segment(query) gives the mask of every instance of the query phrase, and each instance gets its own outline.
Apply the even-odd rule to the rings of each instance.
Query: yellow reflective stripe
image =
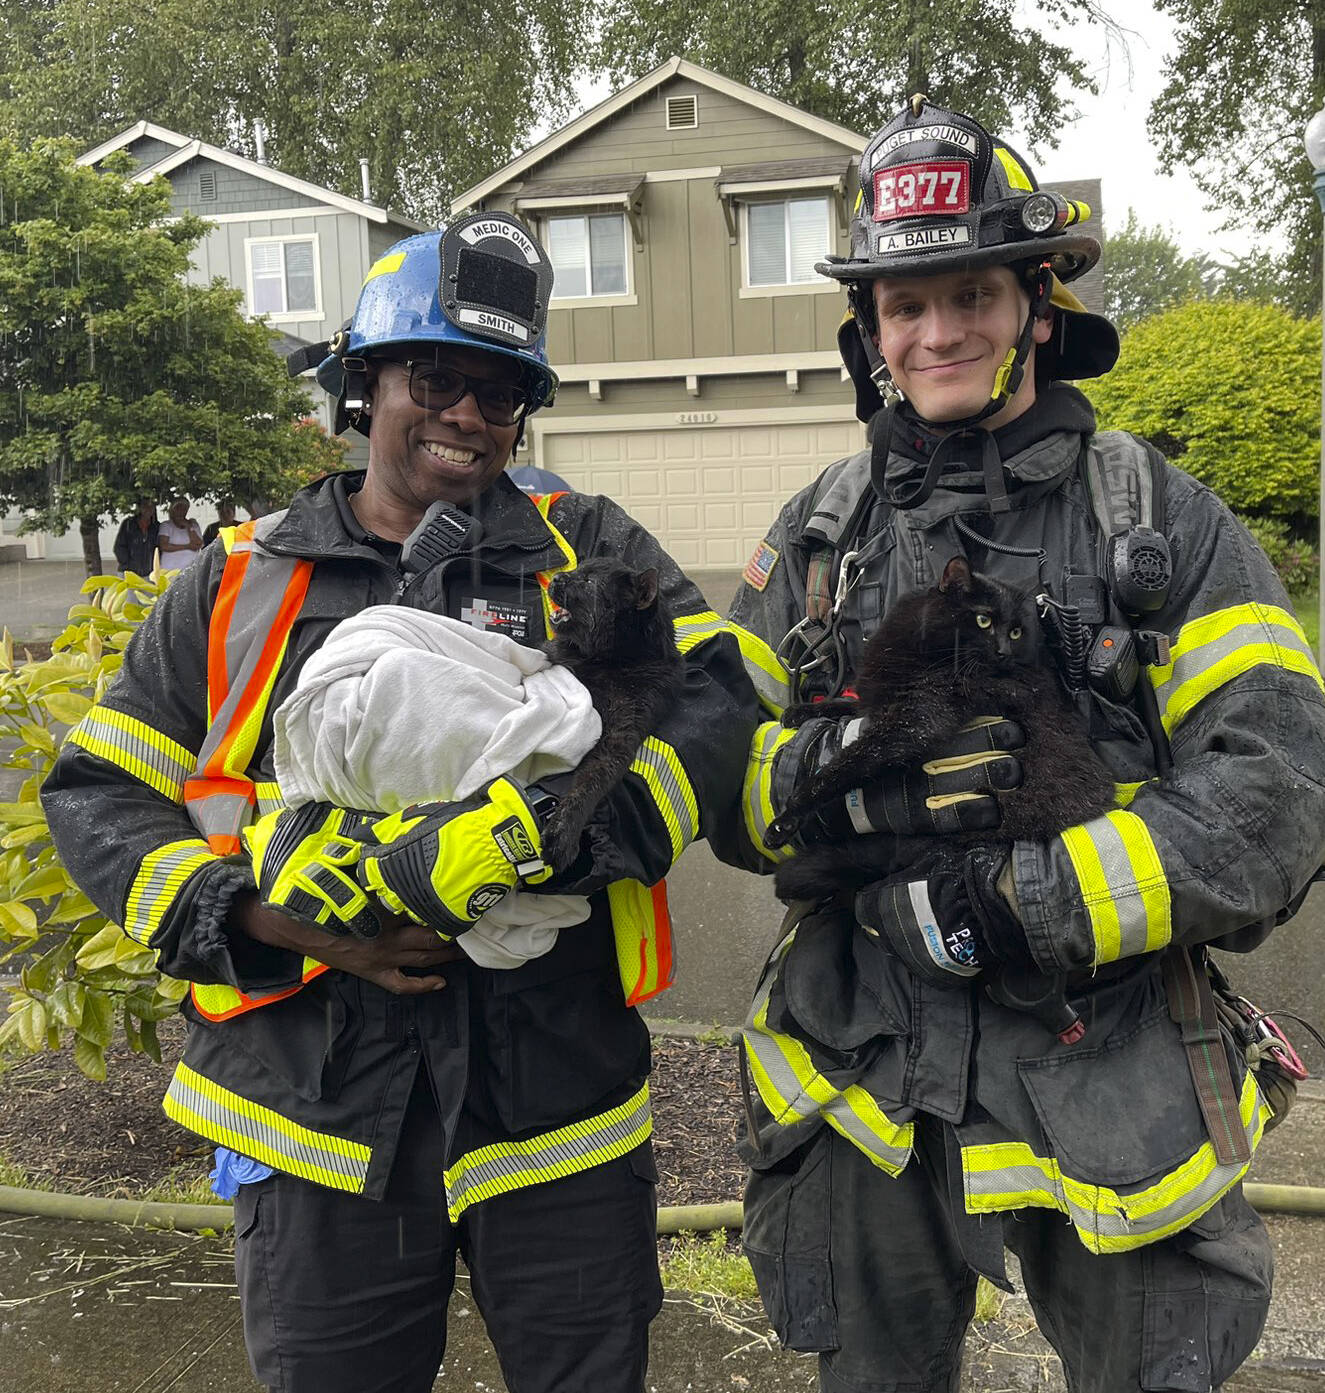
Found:
[[[730,630],[727,624],[715,611],[703,611],[694,614],[681,616],[674,619],[674,625],[676,633],[675,643],[678,651],[684,655],[708,639]]]
[[[191,1131],[289,1174],[340,1190],[362,1193],[371,1157],[370,1146],[309,1129],[210,1080],[181,1062],[177,1068],[162,1105],[167,1115]]]
[[[630,767],[631,772],[642,778],[666,826],[672,845],[672,860],[676,859],[684,848],[699,835],[699,810],[693,788],[675,749],[660,739],[651,736],[645,739]]]
[[[1168,882],[1148,827],[1138,815],[1119,809],[1060,834],[1074,869],[1095,940],[1095,966],[1165,947],[1171,939],[1171,898]]]
[[[860,1150],[875,1166],[894,1176],[900,1173],[911,1157],[914,1123],[894,1123],[867,1091],[855,1083],[840,1091],[824,1077],[801,1042],[768,1026],[767,1011],[777,967],[795,938],[794,929],[780,944],[765,971],[755,1002],[751,1023],[743,1030],[747,1059],[759,1096],[776,1126],[795,1126],[817,1116]]]
[[[468,1207],[499,1194],[579,1173],[631,1152],[652,1134],[652,1121],[647,1081],[634,1096],[607,1112],[525,1140],[494,1143],[461,1156],[444,1174],[450,1221],[455,1223]]]
[[[1033,192],[1033,187],[1027,172],[1012,153],[1004,147],[995,145],[994,152],[1003,168],[1010,187],[1014,190]]]
[[[363,283],[365,285],[370,281],[382,275],[393,273],[399,269],[405,260],[405,252],[395,252],[383,256],[377,260],[370,266]]]
[[[257,804],[257,813],[259,817],[284,808],[285,804],[279,783],[272,781],[259,781],[255,785]]]
[[[1290,612],[1275,606],[1252,602],[1212,612],[1184,624],[1172,646],[1170,664],[1149,669],[1165,731],[1171,735],[1196,706],[1224,685],[1257,666],[1269,665],[1310,677],[1320,687],[1325,688],[1313,654],[1299,623]]]
[[[1157,782],[1155,779],[1136,782],[1115,783],[1115,802],[1119,808],[1129,808],[1141,789],[1149,783]]]
[[[279,651],[273,663],[268,677],[256,699],[251,704],[245,720],[234,732],[229,741],[224,763],[227,774],[235,778],[247,778],[247,770],[253,759],[261,732],[263,720],[274,688],[283,666],[293,627],[292,623],[283,636]]]
[[[67,740],[112,763],[173,802],[182,803],[184,782],[195,772],[197,754],[137,719],[103,706],[92,707],[67,736]]]
[[[1189,1159],[1150,1186],[1126,1194],[1065,1175],[1057,1158],[1037,1156],[1028,1144],[1016,1142],[963,1146],[962,1153],[966,1211],[974,1215],[1031,1207],[1054,1208],[1070,1217],[1084,1246],[1096,1254],[1127,1251],[1165,1238],[1183,1229],[1209,1209],[1244,1175],[1251,1162],[1220,1164],[1208,1139]],[[1258,1145],[1269,1113],[1249,1070],[1243,1080],[1239,1117],[1253,1153]]]
[[[146,945],[158,929],[180,890],[196,871],[217,858],[202,840],[190,839],[164,845],[148,853],[142,860],[128,893],[123,926],[125,932],[136,941]]]
[[[674,977],[670,918],[666,914],[665,886],[654,889],[632,879],[623,879],[609,884],[607,890],[619,973],[626,1005],[634,1007],[660,994],[672,985]]]
[[[742,811],[748,838],[756,850],[769,861],[780,862],[794,854],[794,848],[787,846],[772,851],[764,844],[764,836],[776,816],[771,799],[771,785],[775,758],[781,747],[794,737],[795,732],[774,721],[757,726],[753,737],[743,783]]]
[[[728,628],[736,636],[741,652],[744,665],[762,705],[773,715],[779,717],[792,702],[790,679],[788,672],[771,647],[761,638],[739,625],[728,621]]]
[[[558,548],[565,558],[565,564],[539,573],[542,579],[541,590],[546,635],[550,638],[555,634],[552,622],[552,607],[547,580],[562,571],[575,568],[579,562],[573,547],[550,520],[550,510],[553,494],[542,494],[531,499]]]

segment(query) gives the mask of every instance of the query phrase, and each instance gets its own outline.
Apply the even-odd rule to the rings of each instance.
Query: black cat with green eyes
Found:
[[[972,571],[964,558],[955,556],[945,567],[939,587],[906,598],[893,607],[863,649],[857,683],[858,698],[797,705],[784,713],[783,724],[795,727],[814,717],[856,714],[867,719],[861,734],[791,799],[764,839],[771,848],[787,844],[810,811],[876,779],[884,767],[913,765],[939,754],[972,718],[990,713],[1019,722],[1026,734],[1026,746],[1016,752],[1024,770],[1020,788],[998,794],[1002,820],[996,833],[953,834],[958,843],[1028,840],[1044,841],[1115,806],[1114,779],[1090,746],[1082,720],[1072,708],[1042,647],[1034,596]],[[782,899],[814,899],[883,877],[910,860],[909,848],[890,834],[882,833],[806,848],[778,869],[775,888]]]

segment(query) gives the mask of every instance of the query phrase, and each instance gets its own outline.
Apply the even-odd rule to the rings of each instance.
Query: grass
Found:
[[[195,1204],[224,1204],[210,1188],[209,1176],[205,1173],[199,1174],[195,1167],[173,1167],[162,1180],[143,1193],[140,1198],[153,1202]]]
[[[1292,592],[1290,597],[1295,613],[1312,648],[1319,654],[1320,648],[1319,617],[1319,592],[1314,588],[1310,590],[1296,591]]]
[[[8,1156],[0,1152],[0,1186],[32,1190],[49,1190],[53,1188],[49,1181],[36,1177],[22,1166],[10,1160]]]
[[[670,1289],[740,1300],[756,1300],[758,1294],[752,1269],[744,1255],[728,1250],[726,1233],[718,1231],[706,1236],[680,1234],[660,1260],[664,1285]]]

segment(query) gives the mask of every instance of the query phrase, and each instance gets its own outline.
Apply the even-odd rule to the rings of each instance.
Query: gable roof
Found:
[[[204,158],[251,175],[288,190],[377,223],[394,222],[415,230],[425,230],[426,225],[404,215],[345,195],[285,173],[271,166],[149,122],[142,120],[78,157],[79,165],[94,165],[111,153],[147,136],[174,146],[174,150],[151,165],[145,166],[130,176],[131,182],[145,183],[155,176],[167,174],[196,158]]]
[[[453,214],[490,196],[493,192],[672,78],[683,77],[802,128],[839,143],[847,150],[862,154],[869,138],[683,59],[676,56],[593,107],[474,186],[459,194],[450,205]]]

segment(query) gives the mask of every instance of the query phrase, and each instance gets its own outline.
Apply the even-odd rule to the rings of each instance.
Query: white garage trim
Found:
[[[834,349],[794,353],[751,355],[730,355],[719,357],[666,360],[621,360],[610,362],[564,364],[556,367],[558,378],[563,383],[674,378],[769,374],[780,376],[790,369],[804,371],[841,369],[841,355]],[[807,283],[791,288],[797,293],[805,293],[816,288]],[[827,289],[834,289],[833,283],[825,283]]]

